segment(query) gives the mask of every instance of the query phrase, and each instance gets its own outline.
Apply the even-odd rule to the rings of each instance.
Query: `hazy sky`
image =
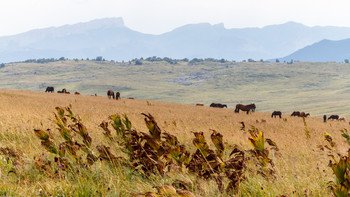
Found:
[[[32,29],[39,28],[84,22],[98,18],[111,17],[123,17],[125,24],[132,29],[146,33],[158,34],[170,31],[175,28],[186,24],[193,23],[208,22],[212,24],[220,23],[224,23],[226,28],[243,27],[260,27],[272,24],[279,24],[291,21],[299,22],[311,26],[319,25],[324,26],[330,25],[335,26],[346,26],[350,27],[350,0],[0,0],[0,36],[14,34],[24,32]]]

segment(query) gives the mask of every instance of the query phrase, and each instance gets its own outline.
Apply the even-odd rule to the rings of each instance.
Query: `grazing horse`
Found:
[[[116,100],[122,99],[120,97],[120,92],[116,92]]]
[[[239,110],[246,111],[246,112],[248,115],[250,110],[252,110],[250,111],[255,112],[255,108],[256,108],[255,104],[251,104],[247,105],[237,104],[235,109],[235,113],[239,113]]]
[[[306,117],[311,115],[309,113],[301,112],[300,113],[300,117]]]
[[[62,91],[57,91],[57,93],[67,93],[66,89],[64,89],[66,88],[62,89]]]
[[[204,104],[196,104],[196,106],[204,106]]]
[[[227,108],[227,105],[226,104],[216,103],[211,103],[210,107],[223,108]]]
[[[341,117],[337,120],[342,121],[346,122],[345,121],[345,117]]]
[[[271,116],[272,117],[280,116],[279,117],[281,118],[282,113],[280,112],[282,111],[274,111]]]
[[[332,119],[335,120],[333,119],[338,120],[339,118],[339,116],[337,115],[331,115],[328,119],[328,120]]]
[[[48,86],[45,91],[45,92],[49,92],[53,93],[54,91],[54,87]]]
[[[114,92],[112,90],[108,90],[107,93],[108,98],[111,99],[111,98],[115,99]]]
[[[290,115],[292,116],[296,116],[300,117],[300,112],[299,111],[295,111]]]
[[[80,93],[78,92],[73,93],[76,95],[80,95]]]

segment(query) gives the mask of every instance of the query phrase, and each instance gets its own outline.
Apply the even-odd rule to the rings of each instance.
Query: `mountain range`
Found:
[[[304,61],[342,61],[350,56],[349,48],[350,28],[346,27],[321,26],[310,27],[299,23],[291,22],[283,24],[266,26],[262,28],[236,28],[228,29],[222,24],[214,24],[204,23],[184,25],[169,32],[158,35],[146,34],[132,30],[125,25],[122,18],[105,18],[82,23],[33,30],[20,34],[0,37],[0,62],[9,62],[22,61],[28,59],[65,57],[70,58],[93,58],[100,56],[110,60],[129,60],[135,58],[156,56],[161,57],[167,57],[180,59],[185,58],[221,58],[238,61],[250,58],[256,60],[265,59],[297,60]]]

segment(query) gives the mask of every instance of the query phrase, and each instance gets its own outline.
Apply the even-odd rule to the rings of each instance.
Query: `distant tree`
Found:
[[[187,62],[190,60],[188,58],[184,58],[183,60],[182,58],[182,61]]]
[[[101,56],[97,56],[96,59],[96,61],[102,61],[103,59],[103,57]]]
[[[225,63],[227,61],[224,59],[220,59],[219,63],[220,62],[221,63]]]
[[[263,59],[260,59],[260,62],[264,62]]]
[[[345,59],[344,61],[345,63],[349,63],[349,59]]]
[[[86,58],[87,61],[89,61],[89,58]]]
[[[3,62],[1,65],[0,63],[0,68],[4,68],[5,66],[5,64]]]
[[[246,61],[250,62],[254,62],[256,61],[250,58]]]
[[[61,57],[57,60],[62,61],[66,60],[65,59],[65,57]]]
[[[279,59],[276,59],[276,63],[279,63],[280,62]]]
[[[135,65],[142,65],[143,64],[141,60],[136,60],[135,63]]]

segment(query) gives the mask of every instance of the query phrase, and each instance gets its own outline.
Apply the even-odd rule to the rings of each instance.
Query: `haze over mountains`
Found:
[[[226,29],[223,24],[212,25],[205,23],[185,25],[163,34],[157,35],[146,34],[132,30],[124,25],[123,18],[105,18],[77,24],[33,30],[17,35],[0,37],[0,62],[10,62],[41,58],[57,58],[61,57],[72,58],[94,58],[99,55],[111,60],[129,60],[135,58],[154,56],[176,58],[222,58],[239,61],[245,59],[251,58],[256,60],[281,58],[281,60],[334,61],[342,61],[350,56],[350,40],[338,41],[330,41],[350,38],[350,27],[309,27],[298,23],[290,22],[279,25],[272,25],[261,28],[240,28]]]

